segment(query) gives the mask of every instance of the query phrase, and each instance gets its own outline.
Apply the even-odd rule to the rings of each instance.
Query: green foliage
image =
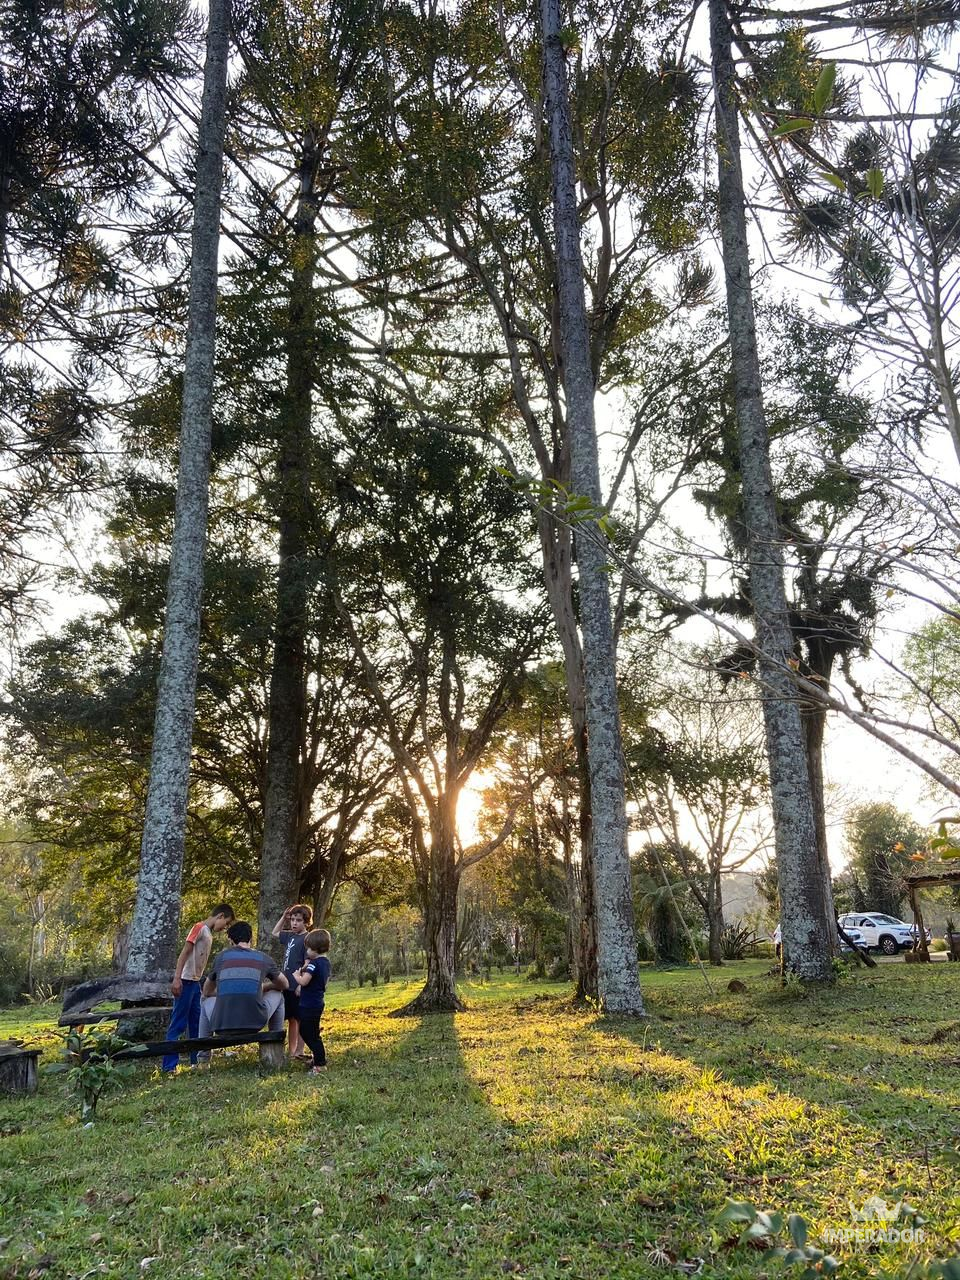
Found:
[[[830,105],[835,89],[837,73],[837,62],[827,62],[823,66],[814,89],[813,99],[815,111],[820,114]]]
[[[649,844],[631,859],[634,901],[637,918],[649,935],[657,965],[665,966],[684,964],[690,957],[690,945],[687,933],[691,920],[699,915],[690,888],[690,867],[702,872],[702,862],[692,850],[684,850],[681,856],[668,842]]]
[[[0,460],[4,479],[0,496],[0,566],[5,586],[0,598],[0,615],[6,619],[27,613],[32,594],[45,575],[32,539],[49,537],[55,517],[68,513],[104,481],[106,470],[101,453],[105,366],[119,370],[118,353],[142,325],[143,273],[151,274],[168,247],[167,211],[159,212],[149,156],[167,128],[151,99],[152,88],[176,80],[184,71],[195,28],[180,0],[132,0],[105,6],[86,0],[8,0],[0,11],[0,36],[4,68],[0,88],[3,151],[0,193],[0,327],[5,349],[0,368],[0,399],[4,407]]]
[[[50,1064],[45,1069],[48,1074],[62,1074],[68,1091],[73,1093],[79,1101],[81,1122],[91,1123],[95,1120],[98,1103],[104,1093],[119,1088],[124,1081],[133,1075],[135,1069],[134,1062],[117,1060],[116,1055],[122,1052],[136,1052],[142,1049],[112,1031],[100,1029],[72,1030],[65,1037],[66,1052],[64,1062]]]
[[[911,707],[922,715],[933,730],[945,740],[938,754],[938,763],[948,772],[956,772],[957,723],[960,712],[960,624],[952,614],[945,614],[928,622],[909,638],[904,650],[904,664],[913,682],[913,692],[910,701]],[[951,833],[946,829],[937,833],[937,839],[947,839]]]
[[[852,869],[858,880],[867,909],[898,917],[906,894],[903,880],[911,866],[911,856],[927,847],[928,833],[907,814],[897,810],[892,804],[885,802],[872,802],[855,807],[846,818],[845,831]]]
[[[767,1245],[763,1257],[780,1259],[786,1267],[801,1268],[797,1273],[801,1280],[814,1280],[821,1275],[832,1275],[839,1270],[840,1262],[834,1257],[808,1243],[808,1228],[806,1220],[798,1213],[790,1213],[785,1220],[782,1212],[766,1212],[759,1210],[750,1202],[739,1202],[730,1200],[717,1217],[717,1226],[721,1231],[732,1227],[739,1231],[738,1243],[759,1246]],[[790,1243],[778,1243],[785,1230]]]

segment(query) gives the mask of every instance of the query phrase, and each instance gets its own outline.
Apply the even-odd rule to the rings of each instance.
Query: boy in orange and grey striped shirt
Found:
[[[236,917],[230,904],[223,903],[213,907],[206,920],[192,925],[177,961],[174,977],[171,982],[174,1003],[166,1036],[167,1040],[177,1040],[186,1032],[189,1038],[196,1038],[199,1032],[201,983],[212,945],[212,935],[227,928]],[[163,1056],[161,1067],[164,1072],[175,1072],[179,1062],[178,1053]],[[197,1051],[190,1053],[191,1066],[197,1063]]]

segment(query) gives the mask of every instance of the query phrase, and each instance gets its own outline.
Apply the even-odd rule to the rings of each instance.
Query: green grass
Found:
[[[909,1198],[927,1220],[925,1245],[838,1251],[848,1276],[904,1275],[917,1255],[953,1256],[960,1247],[960,1212],[954,1149],[960,1137],[960,965],[892,966],[853,975],[831,993],[782,991],[758,961],[714,973],[711,995],[696,971],[643,975],[651,1017],[642,1023],[602,1018],[573,1006],[564,987],[505,976],[485,985],[464,984],[468,1013],[420,1020],[387,1018],[417,984],[333,991],[325,1035],[331,1067],[322,1079],[295,1070],[261,1079],[252,1053],[214,1062],[213,1070],[165,1079],[145,1063],[119,1093],[104,1098],[96,1127],[84,1131],[54,1076],[30,1099],[0,1101],[0,1277],[258,1277],[450,1277],[642,1277],[669,1274],[670,1258],[699,1264],[705,1277],[757,1277],[777,1271],[761,1254],[730,1245],[713,1224],[727,1197],[803,1213],[814,1241],[822,1228],[850,1226],[849,1200]],[[0,1037],[18,1034],[55,1052],[55,1006],[0,1012]],[[746,981],[746,994],[726,990],[731,976]]]

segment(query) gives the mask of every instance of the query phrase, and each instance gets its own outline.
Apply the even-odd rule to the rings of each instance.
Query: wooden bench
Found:
[[[261,1066],[271,1071],[281,1069],[284,1064],[284,1050],[285,1030],[280,1031],[221,1033],[213,1036],[146,1042],[120,1051],[112,1056],[116,1059],[136,1059],[142,1057],[155,1057],[234,1047],[246,1044],[258,1044]]]
[[[65,993],[59,1025],[74,1028],[106,1021],[169,1014],[171,1007],[155,1003],[169,996],[169,978],[162,974],[143,978],[124,975],[113,975],[80,984]],[[280,1069],[284,1064],[283,1044],[285,1031],[250,1032],[220,1034],[210,1037],[175,1040],[148,1041],[117,1053],[116,1058],[157,1057],[210,1049],[229,1048],[244,1044],[258,1044],[261,1067],[271,1071]],[[135,1002],[127,1008],[94,1011],[96,1005],[118,1000]]]

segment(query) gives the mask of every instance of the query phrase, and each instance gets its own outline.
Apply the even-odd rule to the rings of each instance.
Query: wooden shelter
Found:
[[[905,882],[916,929],[916,935],[913,950],[919,960],[929,962],[930,958],[918,894],[920,889],[952,885],[960,885],[960,869],[955,870],[923,873],[906,877]]]

